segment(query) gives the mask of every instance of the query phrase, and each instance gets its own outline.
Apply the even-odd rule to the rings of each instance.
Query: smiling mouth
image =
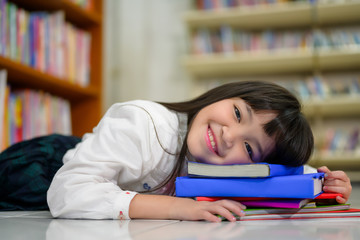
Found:
[[[209,148],[211,149],[209,150],[213,150],[211,151],[218,155],[218,151],[216,143],[215,137],[211,129],[210,128],[209,126],[207,132],[208,139],[207,143]]]

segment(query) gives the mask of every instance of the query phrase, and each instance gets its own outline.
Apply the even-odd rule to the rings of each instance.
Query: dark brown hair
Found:
[[[168,109],[187,114],[188,118],[188,128],[199,111],[210,104],[226,99],[237,97],[243,99],[255,112],[265,110],[275,111],[277,115],[274,119],[264,125],[265,134],[275,139],[275,150],[265,157],[264,162],[295,166],[299,166],[305,164],[309,159],[312,152],[314,143],[312,131],[308,122],[301,112],[301,105],[296,97],[286,89],[273,83],[257,81],[242,81],[222,85],[211,90],[189,101],[173,103],[159,103],[168,108]],[[186,136],[176,165],[170,175],[161,186],[163,186],[180,174],[185,162],[186,156],[188,153],[187,140]]]

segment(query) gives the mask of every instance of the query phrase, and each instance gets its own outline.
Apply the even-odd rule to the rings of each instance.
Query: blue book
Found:
[[[304,166],[294,167],[277,164],[260,163],[250,164],[242,164],[224,165],[220,165],[201,163],[189,161],[188,164],[188,175],[194,177],[269,177],[287,175],[298,175],[304,173]]]
[[[187,176],[183,177],[178,177],[176,180],[176,196],[181,197],[196,197],[200,196],[209,197],[258,197],[281,198],[313,198],[322,193],[322,189],[324,173],[313,173],[309,174],[282,176],[267,178],[192,178]]]

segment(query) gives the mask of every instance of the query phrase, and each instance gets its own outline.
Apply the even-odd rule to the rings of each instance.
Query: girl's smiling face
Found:
[[[261,162],[273,149],[275,145],[275,141],[264,132],[263,125],[267,123],[276,117],[276,113],[272,111],[262,111],[255,113],[245,101],[239,98],[232,98],[219,101],[211,104],[199,111],[191,124],[187,140],[188,149],[192,156],[201,162],[224,165],[229,164],[235,164]]]

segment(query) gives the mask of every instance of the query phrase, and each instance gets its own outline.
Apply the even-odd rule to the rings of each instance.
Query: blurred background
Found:
[[[354,182],[360,180],[360,0],[186,0],[179,1],[159,0],[35,0],[31,1],[17,0],[0,0],[0,117],[1,149],[23,139],[54,132],[81,136],[93,128],[109,106],[114,103],[136,99],[173,102],[187,100],[223,83],[246,80],[260,80],[276,82],[291,90],[302,101],[304,113],[311,123],[315,135],[316,147],[310,163],[314,167],[326,165],[333,169],[344,169]]]

